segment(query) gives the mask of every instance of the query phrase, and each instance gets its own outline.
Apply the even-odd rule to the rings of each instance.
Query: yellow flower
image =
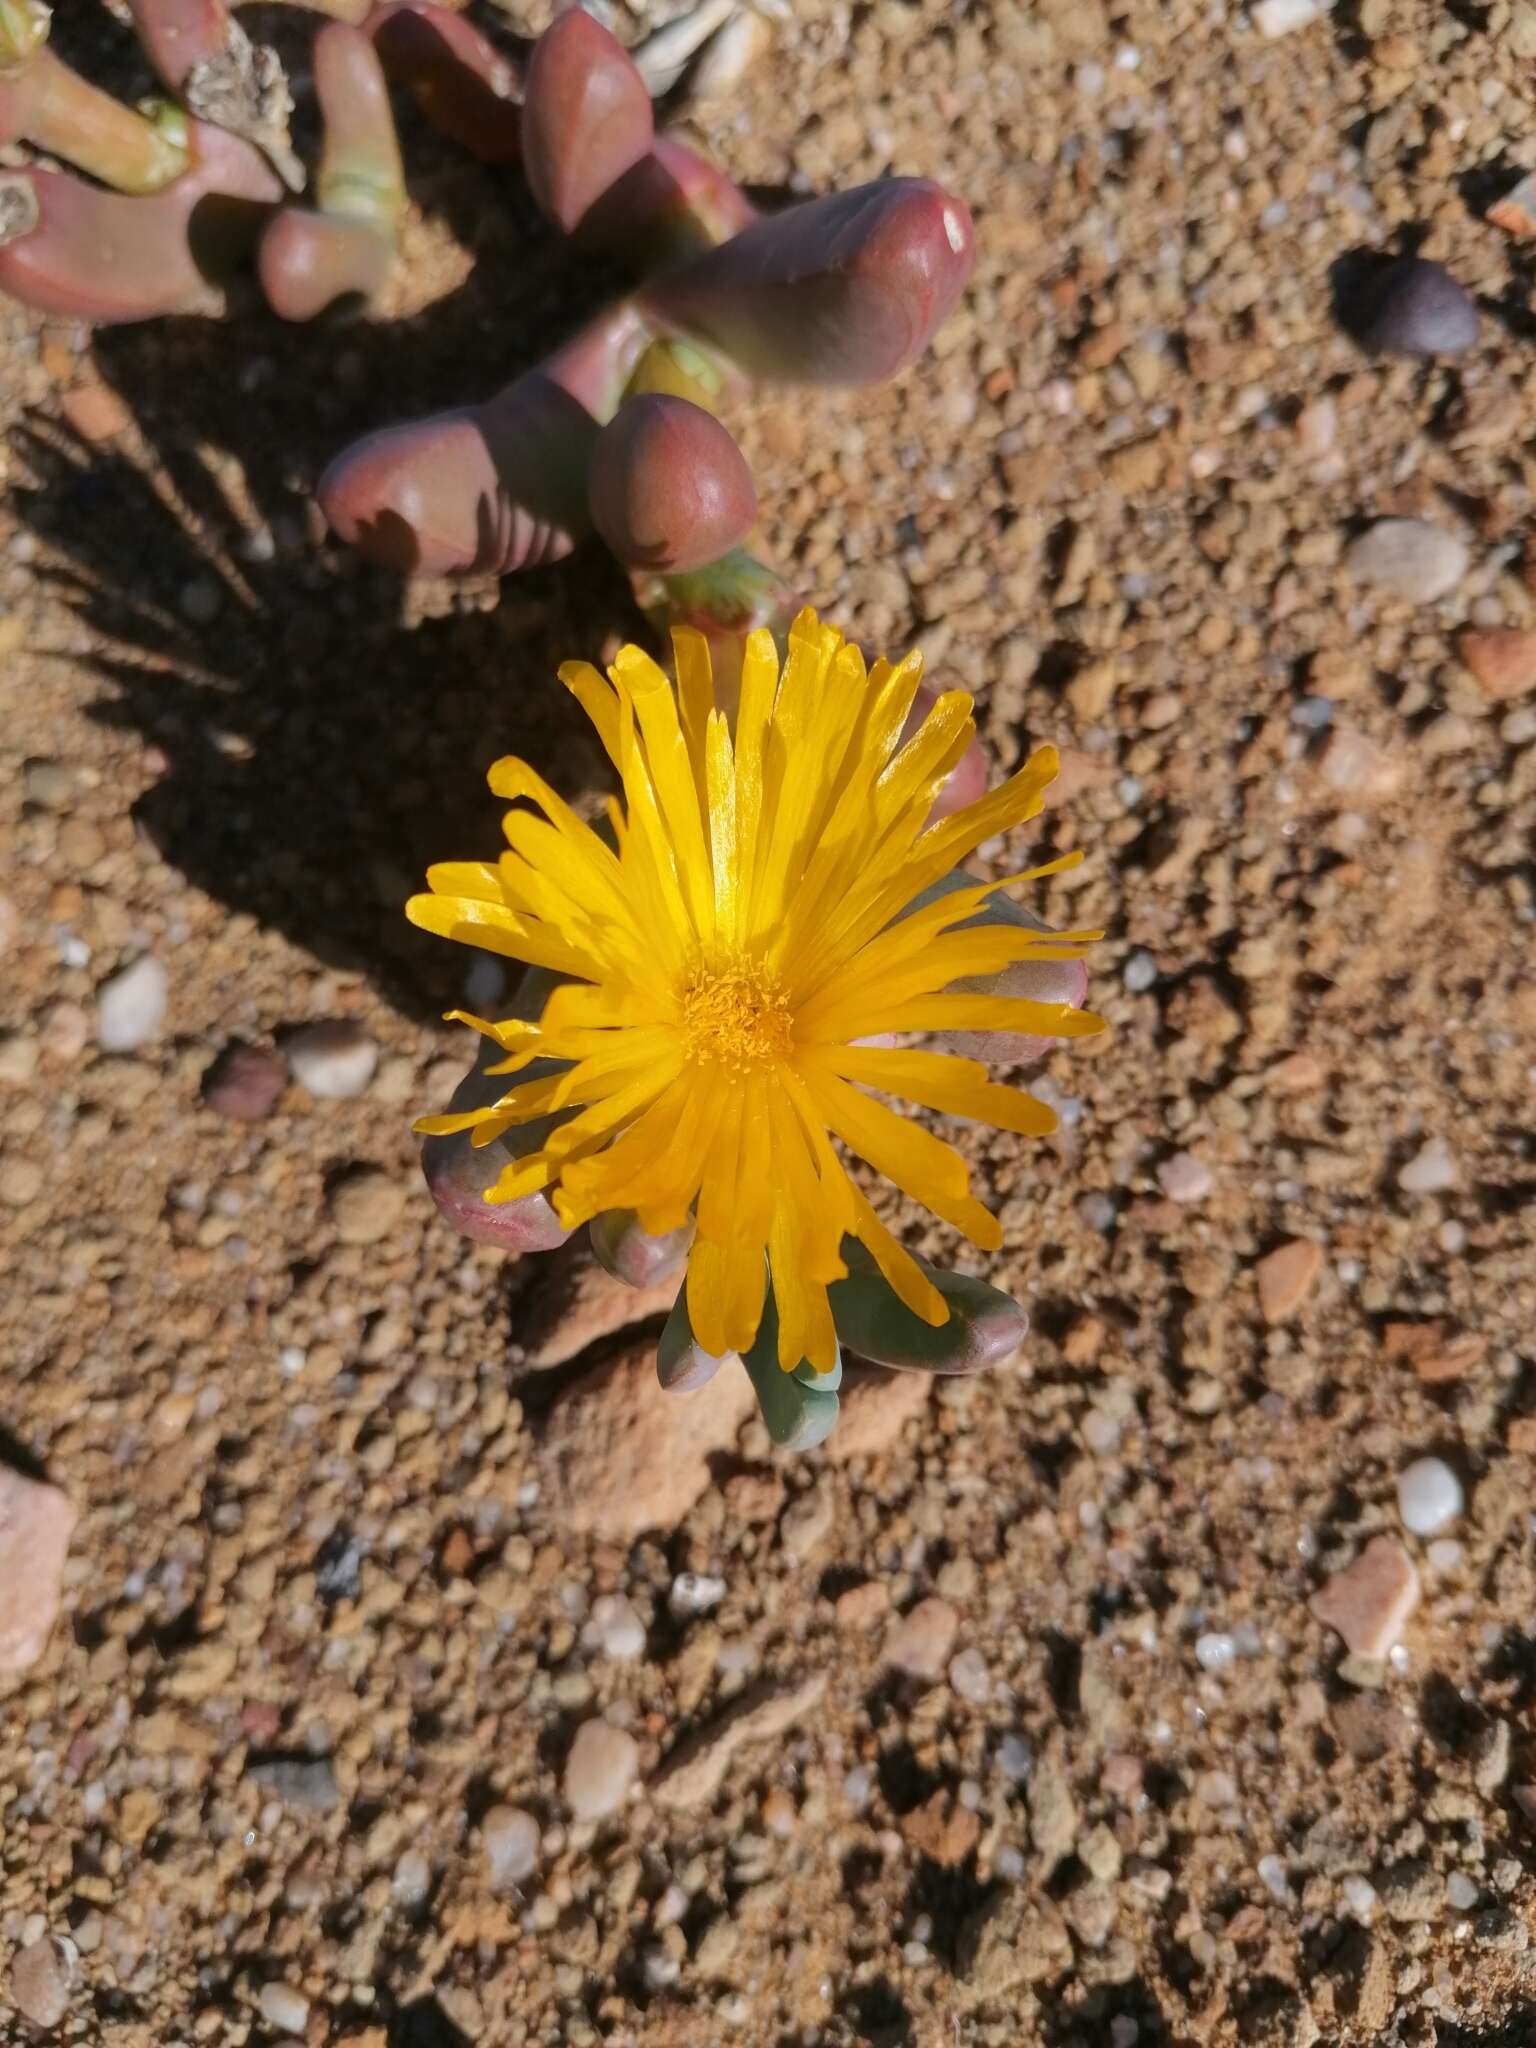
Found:
[[[608,799],[611,847],[517,757],[494,765],[489,786],[513,803],[500,862],[435,865],[407,913],[420,927],[566,976],[535,1023],[465,1018],[509,1055],[489,1072],[512,1075],[543,1059],[569,1063],[514,1085],[489,1108],[419,1121],[430,1136],[471,1129],[478,1146],[521,1124],[565,1114],[485,1192],[496,1203],[545,1189],[567,1228],[609,1209],[631,1209],[650,1233],[697,1223],[685,1283],[693,1336],[709,1353],[746,1352],[757,1332],[770,1276],[778,1313],[780,1365],[832,1370],[838,1355],[827,1284],[844,1276],[843,1238],[860,1238],[899,1299],[933,1326],[948,1319],[944,1298],[882,1223],[834,1150],[833,1137],[985,1249],[1001,1245],[998,1222],[973,1195],[957,1151],[865,1090],[1031,1135],[1053,1130],[1054,1112],[967,1058],[862,1043],[874,1036],[960,1030],[1067,1036],[1099,1031],[1103,1020],[1073,1008],[954,988],[1020,961],[1077,958],[1096,932],[1038,933],[1009,923],[971,924],[999,883],[963,887],[914,909],[914,901],[981,843],[1037,814],[1058,762],[1044,747],[1010,780],[954,816],[928,823],[934,797],[975,734],[970,695],[947,691],[904,745],[900,738],[920,680],[920,656],[873,666],[807,609],[794,622],[782,671],[768,631],[747,639],[734,721],[717,706],[706,642],[691,630],[674,635],[678,687],[636,646],[622,648],[606,679],[585,662],[559,672],[593,723],[621,781],[622,801]],[[1010,879],[1023,882],[1075,863],[1072,854]]]

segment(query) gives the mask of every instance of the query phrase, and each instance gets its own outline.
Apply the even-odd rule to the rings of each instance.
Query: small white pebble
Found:
[[[1165,1196],[1176,1203],[1193,1204],[1206,1199],[1214,1190],[1215,1180],[1210,1168],[1201,1160],[1189,1152],[1177,1152],[1156,1168],[1156,1176]]]
[[[1321,13],[1321,0],[1257,0],[1251,11],[1254,24],[1265,39],[1274,40],[1293,32],[1311,23]]]
[[[997,1752],[998,1765],[1004,1776],[1013,1782],[1020,1782],[1029,1776],[1033,1766],[1033,1751],[1025,1739],[1013,1732],[1004,1736]]]
[[[113,1054],[134,1051],[158,1031],[164,1017],[168,992],[168,977],[162,963],[146,954],[106,982],[97,993],[97,1041],[102,1050]]]
[[[322,1019],[295,1029],[283,1040],[283,1050],[295,1078],[313,1098],[324,1100],[350,1100],[362,1094],[373,1077],[378,1061],[378,1046],[361,1025],[348,1018]]]
[[[1122,982],[1128,992],[1139,993],[1149,990],[1157,979],[1158,970],[1152,954],[1144,949],[1138,949],[1130,954],[1122,967]]]
[[[984,1705],[991,1696],[992,1686],[991,1674],[983,1654],[975,1648],[968,1648],[956,1654],[949,1666],[948,1676],[951,1687],[962,1698],[975,1705]]]
[[[653,1916],[653,1923],[659,1930],[675,1924],[683,1919],[691,1903],[691,1894],[682,1886],[674,1881],[668,1885],[656,1905]]]
[[[1097,1409],[1090,1409],[1084,1419],[1082,1427],[1083,1438],[1091,1451],[1100,1456],[1111,1456],[1118,1450],[1121,1440],[1121,1426],[1114,1418]]]
[[[1218,1672],[1227,1668],[1234,1660],[1237,1654],[1237,1646],[1232,1635],[1220,1632],[1207,1632],[1198,1637],[1195,1646],[1196,1659],[1205,1671]]]
[[[502,1890],[521,1882],[532,1874],[538,1863],[541,1838],[539,1824],[533,1816],[522,1809],[498,1804],[487,1811],[481,1823],[482,1841],[489,1866],[492,1890]]]
[[[658,1944],[647,1949],[643,1955],[642,1970],[647,1989],[660,1990],[668,1988],[676,1983],[680,1975],[680,1964],[667,1948]]]
[[[690,1572],[682,1572],[674,1579],[669,1594],[669,1609],[676,1616],[704,1613],[719,1605],[726,1592],[726,1583],[723,1578]]]
[[[843,1782],[843,1792],[845,1800],[852,1811],[861,1813],[868,1804],[872,1789],[872,1776],[867,1768],[860,1766],[848,1771]]]
[[[1479,1895],[1478,1886],[1465,1872],[1455,1871],[1447,1878],[1445,1890],[1448,1905],[1455,1910],[1462,1911],[1470,1910],[1477,1902]]]
[[[1340,1887],[1341,1896],[1346,1907],[1357,1920],[1368,1923],[1373,1916],[1378,1902],[1378,1896],[1374,1887],[1367,1878],[1358,1873],[1350,1873],[1342,1879]]]
[[[1291,711],[1291,722],[1304,729],[1315,732],[1325,730],[1332,722],[1334,706],[1331,700],[1324,695],[1309,695],[1298,702]]]
[[[1007,1881],[1014,1881],[1023,1875],[1025,1864],[1022,1852],[1016,1847],[1009,1845],[999,1850],[994,1861],[994,1870],[997,1876]]]
[[[428,1859],[419,1849],[409,1849],[401,1856],[392,1874],[391,1887],[396,1902],[409,1911],[417,1909],[426,1901],[431,1889],[431,1868]]]
[[[1452,1538],[1439,1538],[1429,1543],[1426,1548],[1426,1561],[1432,1570],[1440,1575],[1447,1575],[1459,1569],[1464,1559],[1464,1548],[1460,1542]]]
[[[602,1595],[593,1604],[590,1617],[582,1632],[582,1640],[587,1647],[600,1649],[607,1657],[618,1662],[634,1661],[643,1655],[647,1640],[644,1626],[632,1603],[624,1595]]]
[[[272,1982],[263,1986],[258,2001],[262,2015],[271,2026],[288,2035],[298,2036],[306,2032],[309,2016],[309,2001],[302,1993],[281,1982]]]
[[[1433,1536],[1457,1519],[1464,1506],[1463,1489],[1457,1476],[1442,1459],[1427,1457],[1413,1461],[1398,1477],[1397,1490],[1399,1513],[1405,1528],[1419,1536]]]
[[[1092,1191],[1079,1197],[1076,1207],[1083,1222],[1089,1229],[1107,1233],[1113,1226],[1115,1219],[1115,1204],[1109,1196],[1099,1191]]]
[[[1430,1139],[1403,1167],[1397,1175],[1397,1185],[1404,1193],[1429,1194],[1443,1192],[1455,1186],[1459,1177],[1456,1162],[1443,1139]]]
[[[1270,1854],[1261,1858],[1256,1866],[1258,1875],[1265,1888],[1278,1903],[1290,1903],[1292,1896],[1285,1864],[1279,1856]]]

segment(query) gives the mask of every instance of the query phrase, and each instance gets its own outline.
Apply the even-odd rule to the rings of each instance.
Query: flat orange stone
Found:
[[[1420,1598],[1420,1579],[1414,1564],[1402,1547],[1391,1538],[1379,1535],[1371,1540],[1350,1566],[1332,1576],[1310,1601],[1312,1615],[1339,1634],[1352,1654],[1375,1659],[1385,1658],[1398,1641]]]
[[[1488,1349],[1488,1337],[1476,1332],[1457,1332],[1444,1318],[1438,1318],[1422,1323],[1403,1322],[1387,1324],[1383,1332],[1383,1354],[1389,1361],[1409,1363],[1420,1381],[1430,1385],[1453,1382],[1464,1377],[1480,1363]]]
[[[1536,688],[1536,631],[1519,628],[1499,628],[1482,630],[1470,629],[1458,635],[1457,654],[1487,697],[1500,702],[1519,697]]]
[[[1258,1262],[1256,1272],[1261,1310],[1267,1323],[1274,1324],[1286,1320],[1300,1308],[1314,1288],[1323,1264],[1323,1248],[1315,1240],[1298,1238],[1281,1245]]]

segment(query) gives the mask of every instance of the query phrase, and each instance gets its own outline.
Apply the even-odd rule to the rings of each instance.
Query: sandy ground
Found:
[[[566,265],[519,190],[409,130],[417,208],[392,321],[318,335],[261,314],[84,336],[4,309],[0,873],[0,1445],[78,1511],[47,1651],[0,1690],[0,2032],[142,2048],[286,2038],[390,2048],[499,2044],[1403,2044],[1490,2048],[1536,2037],[1536,1668],[1532,875],[1536,721],[1529,692],[1495,699],[1456,658],[1461,628],[1536,624],[1521,557],[1533,510],[1531,256],[1482,212],[1535,158],[1532,8],[1360,0],[1273,41],[1225,5],[798,3],[766,62],[694,130],[748,182],[812,192],[896,169],[940,176],[974,206],[981,253],[973,289],[918,372],[875,394],[767,397],[740,417],[776,558],[867,647],[924,646],[936,676],[974,688],[997,767],[1051,738],[1067,767],[1038,850],[1087,849],[1039,907],[1108,929],[1091,985],[1114,1030],[1048,1061],[1060,1139],[966,1138],[1036,1329],[1017,1367],[979,1384],[864,1383],[829,1454],[786,1461],[719,1384],[686,1414],[648,1386],[647,1324],[576,1260],[516,1269],[440,1224],[417,1178],[410,1114],[445,1097],[468,1049],[439,1013],[464,995],[464,955],[409,931],[398,908],[426,860],[495,844],[485,764],[517,748],[584,799],[602,773],[552,667],[642,628],[601,555],[465,598],[400,590],[321,541],[305,493],[330,453],[362,428],[494,388],[613,288]],[[1480,341],[1453,363],[1369,361],[1337,330],[1330,295],[1358,252],[1414,246],[1448,264],[1482,306]],[[329,1018],[380,1049],[362,1093],[320,1100],[294,1079],[262,1122],[219,1116],[200,1093],[219,1052]],[[1361,1661],[1308,1603],[1379,1534],[1423,1585],[1391,1658]],[[1429,521],[1467,547],[1452,590],[1431,604],[1366,585],[1342,560],[1356,533],[1387,514]],[[142,954],[166,971],[164,1023],[125,1051],[102,1049],[97,991]],[[1457,1473],[1465,1499],[1431,1545],[1401,1525],[1398,1474],[1428,1453]],[[0,1619],[47,1586],[0,1584]]]

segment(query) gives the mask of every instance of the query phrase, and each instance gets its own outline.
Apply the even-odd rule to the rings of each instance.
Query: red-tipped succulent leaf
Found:
[[[337,457],[320,481],[318,499],[334,531],[374,560],[401,573],[439,574],[504,573],[561,559],[590,530],[586,480],[601,421],[611,416],[648,334],[631,307],[619,306],[490,401],[371,435]]]
[[[517,103],[517,76],[513,65],[467,18],[429,0],[391,0],[368,15],[363,26],[373,39],[389,79],[407,86],[431,123],[484,163],[513,164],[520,156],[520,113]]]
[[[647,395],[629,398],[597,438],[590,467],[590,507],[595,528],[616,556],[630,569],[684,574],[719,559],[745,539],[756,519],[757,496],[747,463],[726,428],[714,416],[681,397]]]
[[[395,253],[399,222],[406,204],[403,171],[384,72],[373,42],[361,30],[331,21],[316,36],[313,57],[315,86],[323,123],[323,152],[315,183],[316,209],[288,209],[268,224],[257,261],[263,288],[275,312],[289,320],[310,319],[339,301],[372,298],[384,282]]]
[[[651,96],[631,59],[616,39],[581,8],[573,8],[556,19],[536,43],[528,64],[523,109],[524,170],[538,208],[566,233],[575,233],[592,210],[632,168],[650,154],[655,137]]]
[[[963,205],[937,185],[922,179],[896,178],[797,206],[759,221],[727,243],[666,275],[646,290],[641,303],[656,322],[712,344],[754,376],[769,380],[850,385],[878,382],[906,368],[919,356],[963,289],[975,259],[971,223]]]
[[[173,184],[154,196],[136,197],[105,191],[65,173],[34,169],[0,175],[0,290],[45,313],[107,325],[181,312],[218,311],[223,287],[248,252],[268,208],[282,198],[282,187],[260,152],[220,128],[190,123],[190,166]]]
[[[741,232],[757,218],[756,209],[733,180],[692,150],[668,137],[657,137],[653,148],[635,162],[584,214],[576,236],[583,249],[616,254],[636,273],[704,253]]]
[[[0,68],[0,145],[24,141],[125,193],[144,194],[163,189],[187,167],[187,152],[174,131],[181,119],[155,120],[125,107],[65,65],[44,46],[15,68]]]
[[[394,257],[393,243],[368,223],[300,208],[286,208],[266,225],[258,252],[258,273],[264,295],[280,319],[305,322],[337,305],[371,300],[384,285]]]
[[[232,14],[226,0],[128,0],[139,37],[157,72],[193,116],[249,140],[266,155],[291,190],[303,189],[304,173],[291,147],[288,126],[293,101],[276,51],[252,42]]]

